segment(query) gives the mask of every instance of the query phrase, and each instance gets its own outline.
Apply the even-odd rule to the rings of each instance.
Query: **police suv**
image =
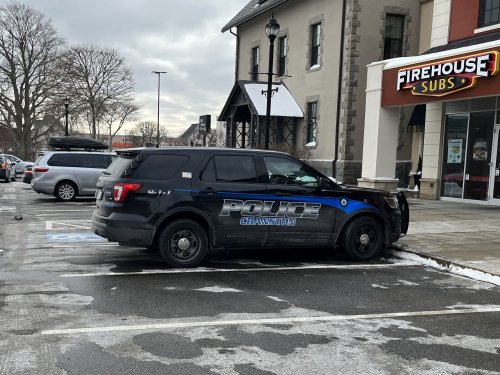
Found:
[[[92,217],[92,232],[113,242],[124,242],[157,249],[168,264],[174,267],[193,267],[200,263],[210,248],[301,247],[328,247],[341,246],[351,258],[364,262],[375,257],[383,247],[396,241],[407,232],[409,215],[407,203],[402,193],[397,198],[387,191],[340,186],[306,164],[284,153],[245,149],[177,148],[143,148],[118,151],[118,157],[98,180],[96,198],[97,207]]]

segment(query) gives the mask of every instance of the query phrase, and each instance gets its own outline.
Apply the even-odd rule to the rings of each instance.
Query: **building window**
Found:
[[[319,66],[320,65],[321,53],[321,24],[317,24],[312,26],[312,44],[311,59],[310,63],[311,67]]]
[[[258,81],[259,79],[259,74],[258,76],[259,69],[260,51],[260,47],[254,47],[252,51],[252,80],[254,81]]]
[[[317,112],[318,102],[311,102],[313,103],[308,103],[308,118],[307,139],[307,143],[309,144],[312,142],[316,142],[317,119]]]
[[[385,36],[384,55],[384,59],[388,59],[400,57],[402,56],[404,20],[404,16],[394,15],[387,15],[386,18]]]
[[[279,39],[279,75],[282,76],[286,75],[286,57],[287,55],[288,41],[286,36]]]
[[[500,23],[500,0],[481,0],[480,12],[479,17],[479,27],[484,27]]]

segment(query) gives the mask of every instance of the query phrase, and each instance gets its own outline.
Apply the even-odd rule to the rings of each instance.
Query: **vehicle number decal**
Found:
[[[322,205],[318,203],[299,202],[269,201],[250,200],[246,201],[230,199],[225,199],[220,216],[230,216],[230,212],[240,212],[242,217],[240,220],[240,225],[295,226],[298,219],[317,219]]]

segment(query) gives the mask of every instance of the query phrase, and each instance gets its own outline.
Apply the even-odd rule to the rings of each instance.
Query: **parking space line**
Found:
[[[85,243],[86,246],[91,245],[102,247],[117,247],[121,245],[115,244],[103,244],[97,243],[93,244]],[[74,247],[74,245],[55,245],[57,246],[52,246],[52,248],[63,248]]]
[[[350,320],[385,319],[420,316],[451,315],[481,313],[493,313],[500,312],[500,308],[485,308],[483,309],[469,309],[428,311],[395,313],[352,315],[321,316],[311,317],[280,318],[268,319],[244,320],[214,321],[207,321],[179,323],[157,324],[129,326],[117,326],[69,329],[53,330],[45,330],[41,331],[41,335],[73,334],[80,333],[109,332],[143,330],[171,329],[200,327],[221,326],[253,325],[272,324],[280,324],[308,322],[328,322]]]
[[[313,270],[334,269],[359,269],[382,268],[401,267],[416,266],[417,264],[410,262],[406,263],[402,262],[397,264],[375,265],[315,265],[291,267],[268,267],[258,268],[236,269],[220,269],[206,268],[184,269],[177,269],[159,270],[138,272],[118,273],[98,273],[76,274],[64,274],[59,276],[65,278],[72,277],[85,277],[108,276],[120,276],[143,275],[166,274],[202,273],[213,273],[236,272],[252,272],[275,271]]]

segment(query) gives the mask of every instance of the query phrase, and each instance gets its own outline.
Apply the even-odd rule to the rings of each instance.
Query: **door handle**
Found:
[[[200,193],[204,193],[211,194],[217,193],[219,192],[211,188],[206,188],[208,189],[200,190]]]
[[[284,197],[291,197],[291,193],[276,192],[275,195],[275,196]]]

